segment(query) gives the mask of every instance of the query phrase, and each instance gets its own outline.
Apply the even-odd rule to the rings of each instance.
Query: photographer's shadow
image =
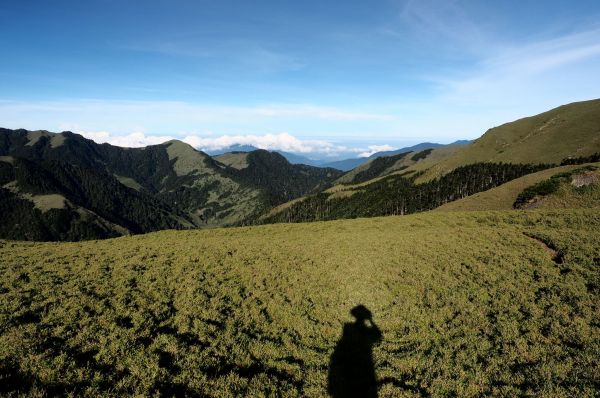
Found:
[[[328,393],[335,398],[356,397],[377,398],[377,384],[372,353],[373,346],[382,339],[382,333],[373,321],[371,312],[362,304],[352,308],[351,313],[355,318],[354,322],[344,324],[342,336],[337,344],[331,357],[328,376]]]

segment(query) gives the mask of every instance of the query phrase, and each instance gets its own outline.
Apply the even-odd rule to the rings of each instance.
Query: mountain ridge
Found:
[[[44,239],[73,239],[73,235],[38,232],[49,228],[45,225],[61,223],[56,216],[46,221],[45,213],[36,209],[31,195],[40,194],[66,198],[64,203],[77,203],[75,209],[54,209],[51,214],[59,213],[66,223],[84,223],[76,215],[82,212],[101,213],[92,223],[114,224],[120,227],[97,233],[97,237],[113,236],[122,232],[141,233],[158,229],[218,226],[238,223],[273,206],[327,185],[327,181],[337,178],[340,172],[290,164],[280,155],[263,154],[261,163],[245,171],[230,167],[195,149],[188,144],[175,140],[142,148],[123,148],[105,144],[99,144],[71,132],[53,133],[46,131],[36,131],[0,129],[0,153],[6,176],[14,176],[0,184],[4,196],[20,203],[19,209],[38,226],[35,236]],[[25,184],[26,179],[17,179],[13,170],[15,159],[26,160],[29,174],[45,173],[50,180],[63,176],[65,168],[74,167],[84,172],[91,185],[115,187],[113,192],[120,192],[124,204],[137,200],[139,208],[164,209],[159,212],[148,210],[149,222],[130,228],[128,218],[121,215],[115,204],[101,209],[86,204],[84,200],[73,201],[73,191],[64,192],[65,185],[54,185],[42,192],[29,192],[34,188]],[[289,178],[279,175],[276,183],[269,182],[284,168]],[[72,179],[78,190],[88,181]],[[303,182],[292,189],[292,179]],[[165,217],[173,221],[166,224],[159,220]],[[3,231],[3,237],[10,237],[10,231]],[[1,218],[9,218],[10,208]],[[83,235],[87,238],[95,236],[91,232]],[[12,193],[5,184],[12,184]],[[105,194],[98,190],[96,196]]]
[[[417,203],[411,203],[412,209],[430,210],[451,201],[501,185],[515,178],[563,163],[567,164],[588,163],[597,157],[593,154],[600,152],[600,99],[564,105],[540,114],[510,122],[488,130],[483,136],[468,145],[435,148],[425,155],[417,154],[378,159],[373,165],[366,164],[347,173],[337,180],[334,186],[316,195],[296,199],[293,203],[280,205],[280,212],[274,214],[273,209],[261,217],[265,222],[282,221],[288,222],[322,220],[380,215],[405,214],[406,202],[412,202],[410,195],[419,195],[427,206]],[[498,177],[485,182],[485,173],[493,173]],[[465,192],[459,192],[463,187],[471,186]],[[473,185],[474,180],[482,183]],[[380,203],[376,207],[371,202]]]
[[[480,161],[523,163],[523,162],[558,163],[569,157],[587,156],[600,151],[600,99],[568,103],[536,115],[515,120],[487,130],[484,134],[471,144],[462,148],[454,154],[433,166],[421,177],[420,181],[426,181],[440,176],[458,167]]]
[[[212,157],[177,139],[141,148],[123,148],[95,142],[72,132],[53,133],[43,130],[36,131],[0,129],[0,190],[3,208],[0,220],[6,226],[0,232],[0,236],[23,239],[68,240],[97,238],[165,229],[198,228],[286,221],[290,222],[401,214],[429,210],[446,203],[498,186],[527,174],[552,167],[558,163],[575,164],[597,161],[600,150],[600,99],[565,105],[540,114],[491,128],[473,143],[440,146],[430,143],[417,144],[408,151],[385,156],[374,155],[368,162],[348,172],[299,164],[293,165],[280,153],[263,150],[229,153]]]

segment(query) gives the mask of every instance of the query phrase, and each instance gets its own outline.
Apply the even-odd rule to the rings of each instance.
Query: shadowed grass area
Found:
[[[426,213],[409,216],[196,231],[165,231],[146,235],[77,243],[35,243],[0,241],[0,394],[114,396],[137,394],[147,396],[327,396],[329,363],[346,324],[354,320],[348,312],[360,303],[371,311],[383,338],[371,352],[379,397],[458,396],[596,396],[600,388],[600,318],[600,215],[597,210]],[[555,263],[539,241],[561,254],[562,264]]]

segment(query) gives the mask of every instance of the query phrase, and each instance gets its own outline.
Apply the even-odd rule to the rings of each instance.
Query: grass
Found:
[[[130,188],[134,189],[138,191],[143,191],[144,189],[142,185],[138,183],[135,179],[128,177],[118,175],[114,174],[114,177],[122,184]]]
[[[177,140],[167,141],[168,146],[166,148],[170,160],[174,160],[173,169],[178,176],[184,176],[193,173],[214,174],[214,171],[208,167],[205,162],[208,156],[196,150],[190,145]]]
[[[109,240],[72,243],[0,242],[0,395],[154,396],[326,396],[329,361],[351,309],[361,303],[369,309],[383,336],[372,352],[380,397],[456,396],[467,397],[491,396],[596,397],[600,388],[600,213],[596,210],[565,210],[561,211],[428,213],[409,216],[194,231],[168,231]],[[538,240],[560,252],[562,264],[556,264]]]
[[[449,158],[464,147],[463,145],[449,145],[442,147],[436,148],[426,157],[420,160],[407,168],[406,171],[419,172],[423,172],[427,170],[446,159]],[[416,178],[418,183],[426,182],[430,180],[430,178]]]
[[[55,148],[61,146],[64,142],[66,138],[63,134],[53,134],[43,130],[39,130],[37,131],[30,131],[27,135],[29,142],[25,145],[32,146],[43,137],[46,137],[50,139],[51,148]]]
[[[243,169],[248,167],[247,154],[246,152],[231,152],[220,155],[216,156],[215,155],[214,159],[224,164],[239,170]]]
[[[28,199],[32,200],[36,208],[40,209],[43,212],[47,211],[51,209],[62,209],[66,207],[67,202],[65,197],[61,195],[57,194],[49,194],[47,195],[25,195]]]
[[[274,207],[267,213],[263,216],[260,218],[263,218],[271,216],[279,213],[290,207],[296,203],[297,203],[305,199],[305,197],[300,197],[284,203],[280,205]]]
[[[12,181],[0,187],[6,189],[22,198],[33,202],[35,207],[43,212],[53,209],[64,209],[67,205],[68,202],[70,207],[71,205],[63,195],[55,194],[35,195],[21,191],[15,181]]]
[[[367,184],[378,180],[388,175],[402,173],[406,171],[411,171],[413,172],[426,170],[442,160],[450,156],[463,146],[460,145],[450,145],[418,152],[413,151],[410,155],[402,157],[389,167],[384,170],[377,173],[377,177],[365,182]],[[365,172],[372,168],[375,159],[372,159],[367,162],[349,171],[335,181],[337,187],[352,184],[354,178],[362,172]]]

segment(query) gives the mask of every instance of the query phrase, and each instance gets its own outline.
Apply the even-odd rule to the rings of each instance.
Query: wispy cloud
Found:
[[[420,41],[431,41],[436,42],[435,48],[439,51],[445,47],[454,50],[460,48],[461,52],[475,52],[479,53],[488,41],[484,32],[476,21],[468,14],[466,9],[456,0],[437,1],[433,0],[409,0],[402,3],[400,14],[400,20],[414,38]],[[391,34],[398,33],[388,27],[386,31]]]
[[[322,147],[325,153],[330,149],[320,141],[331,139],[338,142],[358,139],[365,144],[380,144],[383,140],[375,135],[364,135],[371,131],[377,131],[374,126],[388,126],[396,123],[396,116],[386,113],[377,113],[361,109],[324,106],[308,104],[271,104],[248,106],[230,106],[210,105],[187,102],[152,101],[80,100],[48,101],[0,101],[0,125],[4,127],[34,129],[89,131],[110,131],[115,136],[127,135],[133,132],[143,132],[148,136],[168,136],[180,139],[187,136],[209,137],[224,136],[260,136],[285,132],[312,142],[311,147]],[[303,144],[297,147],[301,153],[306,149]],[[288,148],[282,143],[281,149]]]
[[[196,35],[188,35],[183,37],[163,38],[151,40],[147,39],[124,44],[123,43],[113,44],[117,48],[128,51],[151,53],[176,57],[181,57],[191,59],[195,58],[220,62],[223,65],[229,65],[229,67],[237,67],[241,66],[252,70],[266,73],[284,71],[298,71],[307,66],[307,60],[291,53],[277,50],[275,45],[248,39],[230,38],[209,39]]]
[[[22,101],[0,100],[0,112],[16,114],[26,112],[34,113],[39,112],[54,112],[69,113],[73,115],[86,115],[91,113],[100,112],[107,118],[115,114],[134,116],[139,114],[144,115],[159,114],[164,117],[172,117],[183,116],[188,120],[199,122],[206,122],[227,119],[238,119],[251,120],[259,118],[264,119],[270,119],[296,117],[340,121],[387,121],[395,119],[395,115],[368,112],[352,109],[306,104],[293,104],[242,106],[224,106],[175,101],[139,101],[95,100],[55,101]]]
[[[31,101],[0,100],[0,123],[5,127],[53,130],[73,122],[83,131],[112,131],[111,142],[120,145],[141,145],[156,143],[151,137],[189,138],[190,142],[211,148],[228,143],[245,143],[268,149],[278,149],[309,153],[320,148],[326,154],[346,150],[365,155],[372,151],[367,145],[389,143],[397,146],[431,140],[446,142],[466,138],[477,138],[489,128],[525,116],[532,115],[569,102],[600,97],[600,31],[597,27],[551,38],[505,43],[497,41],[487,50],[472,56],[476,60],[463,63],[465,68],[458,70],[426,69],[413,81],[417,85],[427,85],[427,93],[394,97],[361,97],[362,105],[346,101],[334,106],[311,103],[271,103],[240,105],[224,105],[178,101],[83,100]],[[441,33],[452,26],[450,22],[438,21],[437,17],[421,17]],[[129,136],[132,132],[145,132],[141,135]]]
[[[346,121],[359,121],[363,120],[380,121],[387,121],[395,119],[394,115],[372,113],[357,111],[350,111],[338,108],[330,107],[323,107],[311,105],[285,105],[281,106],[263,106],[252,108],[249,112],[257,115],[267,117],[304,117],[333,120]]]
[[[514,47],[507,46],[503,52],[494,57],[484,60],[483,64],[485,69],[492,70],[503,70],[521,74],[530,74],[543,72],[600,55],[600,28],[585,31]]]
[[[534,104],[545,106],[548,101],[560,102],[597,97],[600,90],[600,79],[596,73],[600,60],[600,30],[596,29],[551,39],[529,43],[519,46],[507,46],[496,55],[481,59],[478,67],[473,68],[467,76],[454,78],[446,76],[431,79],[437,83],[440,95],[438,99],[461,106],[466,104],[499,107],[519,106],[527,108]],[[540,102],[540,98],[547,100]]]

